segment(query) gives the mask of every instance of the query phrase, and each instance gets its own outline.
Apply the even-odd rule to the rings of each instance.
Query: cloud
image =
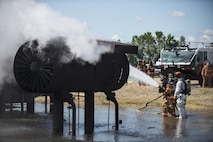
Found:
[[[186,15],[184,12],[180,11],[174,11],[171,13],[171,17],[185,17]]]
[[[137,21],[141,21],[142,19],[142,17],[140,16],[136,16],[138,15],[134,16],[134,19]]]
[[[209,29],[206,29],[202,31],[201,40],[205,42],[213,42],[213,30]]]
[[[200,36],[191,36],[187,37],[186,41],[191,42],[199,42],[212,43],[213,41],[213,30],[209,29],[204,29],[206,30],[201,31]]]
[[[213,30],[207,29],[203,31],[203,34],[211,36],[213,36]]]

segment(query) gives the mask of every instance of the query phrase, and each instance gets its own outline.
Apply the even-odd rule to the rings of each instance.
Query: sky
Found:
[[[123,42],[131,42],[133,35],[141,35],[147,32],[151,32],[154,37],[156,31],[162,31],[166,35],[170,34],[174,35],[175,39],[179,39],[179,37],[183,35],[186,39],[186,41],[193,42],[213,42],[213,0],[88,0],[35,0],[36,2],[41,3],[45,3],[49,7],[55,11],[59,12],[61,15],[69,17],[74,18],[87,25],[91,32],[109,40],[117,40],[119,39]]]

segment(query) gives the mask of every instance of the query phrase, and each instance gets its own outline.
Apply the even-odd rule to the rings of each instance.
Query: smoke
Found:
[[[93,64],[97,63],[102,53],[109,52],[111,49],[105,46],[98,46],[96,41],[97,37],[90,32],[86,24],[81,22],[76,19],[68,17],[63,16],[60,12],[55,11],[46,5],[42,3],[38,3],[33,0],[0,0],[0,58],[0,85],[5,81],[11,81],[15,79],[11,78],[8,80],[7,76],[11,76],[14,57],[18,49],[21,45],[27,41],[36,40],[39,42],[39,48],[46,47],[47,42],[54,42],[54,38],[60,37],[64,38],[64,47],[68,47],[67,53],[63,52],[64,57],[61,60],[65,62],[69,61],[70,57],[80,58],[83,60]],[[55,42],[59,42],[56,39]],[[61,45],[61,42],[57,43]],[[70,52],[70,55],[66,54]]]

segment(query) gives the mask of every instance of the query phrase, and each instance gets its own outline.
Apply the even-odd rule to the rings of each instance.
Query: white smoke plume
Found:
[[[6,77],[8,82],[8,74],[11,73],[14,57],[18,49],[21,45],[27,41],[35,39],[39,41],[39,44],[44,45],[49,40],[56,37],[66,37],[66,43],[74,56],[90,63],[97,63],[101,54],[109,51],[110,49],[106,47],[102,46],[102,47],[98,46],[96,41],[97,37],[92,34],[88,29],[86,24],[81,22],[76,19],[70,17],[66,17],[55,11],[46,5],[42,3],[38,3],[33,0],[0,0],[0,20],[1,18],[0,27],[0,86]]]

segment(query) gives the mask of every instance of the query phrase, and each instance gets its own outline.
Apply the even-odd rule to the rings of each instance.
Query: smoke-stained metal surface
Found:
[[[21,46],[18,51],[15,57],[14,64],[14,72],[17,83],[24,89],[31,92],[41,92],[46,89],[51,80],[53,73],[53,64],[48,64],[48,63],[43,61],[41,56],[38,56],[38,54],[36,54],[36,49],[35,51],[31,48],[29,48],[30,44],[30,42],[27,42]]]
[[[128,44],[124,44],[115,42],[98,41],[99,46],[104,45],[109,46],[115,51],[112,53],[106,53],[101,55],[100,61],[96,64],[91,64],[87,62],[75,58],[75,56],[70,53],[69,49],[62,38],[60,38],[55,40],[49,41],[45,47],[39,49],[39,42],[35,40],[30,42],[27,42],[20,47],[16,54],[14,61],[14,74],[17,82],[21,88],[30,92],[43,93],[52,93],[60,91],[64,89],[75,92],[76,91],[95,91],[104,91],[108,90],[112,91],[116,90],[120,88],[124,85],[127,80],[129,73],[129,63],[125,54],[126,53],[137,53],[137,46],[133,46]],[[66,58],[71,58],[72,60],[68,62],[61,62],[65,55]]]

